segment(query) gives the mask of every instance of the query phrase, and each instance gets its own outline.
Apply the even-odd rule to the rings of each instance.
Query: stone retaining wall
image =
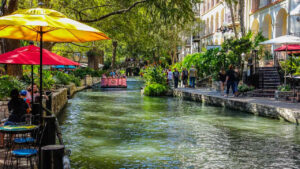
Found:
[[[52,96],[51,111],[56,115],[58,115],[66,105],[68,102],[68,98],[72,97],[75,93],[85,89],[88,87],[90,87],[95,84],[100,82],[102,78],[98,77],[93,77],[87,76],[83,81],[82,79],[83,86],[77,87],[73,84],[65,86],[62,85],[61,88],[60,88],[53,92],[51,98]],[[7,105],[8,101],[0,101],[0,120],[7,118],[9,115],[8,109]]]
[[[93,78],[90,76],[86,76],[85,79],[85,86],[92,86],[93,84]]]
[[[95,84],[101,82],[101,78],[99,77],[93,77],[92,80],[93,84]]]
[[[74,94],[76,91],[76,85],[72,83],[72,84],[65,86],[67,89],[68,98],[71,98]]]
[[[278,107],[264,104],[251,103],[246,101],[233,100],[225,98],[207,95],[197,93],[187,92],[179,90],[174,90],[172,94],[176,97],[180,97],[186,100],[201,102],[203,102],[207,104],[216,106],[220,106],[232,109],[246,112],[261,116],[273,118],[278,119],[283,119],[290,122],[297,123],[300,118],[299,113],[300,115],[300,110],[296,110],[285,108]]]
[[[68,89],[66,88],[62,88],[60,89],[59,89],[55,92],[52,93],[52,98],[51,111],[56,115],[58,115],[65,106],[67,104],[68,100]]]
[[[9,114],[8,108],[7,103],[8,105],[8,101],[0,101],[0,120],[7,118],[8,118]]]
[[[275,99],[277,100],[281,100],[285,101],[288,100],[289,97],[293,97],[293,93],[294,95],[293,91],[275,91]]]

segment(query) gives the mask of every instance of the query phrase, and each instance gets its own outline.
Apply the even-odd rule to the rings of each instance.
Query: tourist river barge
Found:
[[[108,78],[102,78],[101,81],[101,88],[127,88],[127,78],[124,77],[120,78],[106,77]]]

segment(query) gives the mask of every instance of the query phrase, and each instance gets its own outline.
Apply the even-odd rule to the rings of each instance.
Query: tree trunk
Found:
[[[238,39],[238,35],[235,24],[235,20],[233,8],[233,3],[230,1],[227,2],[230,10],[232,22],[233,30],[234,30],[235,38]]]
[[[118,43],[117,41],[113,41],[112,46],[113,44],[113,52],[112,59],[111,68],[114,69],[115,68],[116,56],[117,49]]]
[[[100,59],[99,63],[104,65],[104,52],[105,51],[101,50],[99,52]]]
[[[95,60],[94,56],[88,56],[88,67],[93,69],[95,64]]]
[[[100,60],[99,52],[98,52],[95,50],[96,55],[95,53],[94,58],[94,70],[99,70],[99,66]]]
[[[239,10],[239,14],[240,18],[239,17],[240,21],[240,25],[242,36],[245,36],[245,23],[244,21],[245,17],[244,19],[245,4],[244,0],[239,0],[239,6],[240,6]]]
[[[21,77],[23,76],[23,72],[22,65],[7,65],[7,69],[6,70],[8,75],[19,77]],[[20,47],[20,41],[18,40],[9,39],[5,39],[4,42],[4,51],[7,52],[11,51]],[[10,0],[8,3],[8,5],[7,10],[4,10],[4,15],[10,14],[17,10],[18,6],[18,0]]]

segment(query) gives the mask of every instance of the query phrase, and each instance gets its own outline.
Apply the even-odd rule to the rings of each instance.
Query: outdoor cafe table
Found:
[[[6,142],[5,143],[6,152],[5,153],[4,164],[4,168],[8,165],[8,161],[11,157],[10,151],[12,150],[14,146],[13,137],[14,137],[20,134],[24,135],[32,132],[38,129],[40,127],[36,125],[7,125],[5,126],[1,126],[0,129],[0,133],[7,134],[8,136],[8,138]]]

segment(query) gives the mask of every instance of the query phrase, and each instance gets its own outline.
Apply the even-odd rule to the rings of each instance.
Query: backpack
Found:
[[[188,75],[188,71],[184,70],[186,71],[183,71],[183,74],[186,78]]]

